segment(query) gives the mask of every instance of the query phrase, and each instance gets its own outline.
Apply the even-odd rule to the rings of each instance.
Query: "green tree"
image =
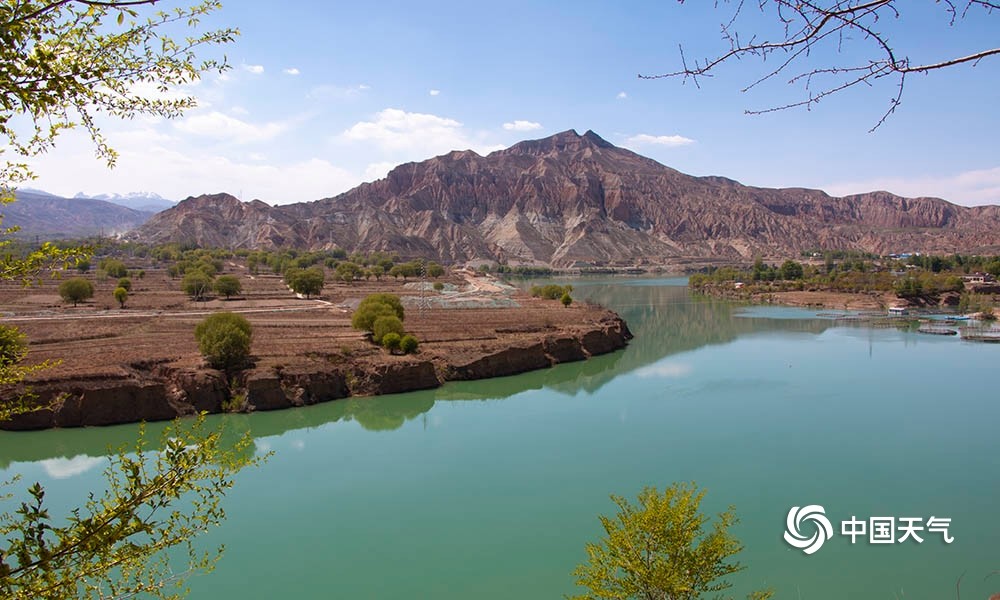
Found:
[[[104,272],[110,277],[119,278],[126,277],[128,272],[126,265],[122,261],[111,258],[106,258],[99,261],[98,268]]]
[[[803,264],[789,259],[782,264],[780,268],[780,275],[783,280],[795,280],[802,279],[804,274]]]
[[[444,284],[441,282],[434,282],[432,288],[436,291],[442,291],[444,288]]]
[[[372,329],[372,338],[375,343],[381,344],[385,334],[394,333],[402,337],[404,333],[403,323],[398,317],[393,314],[380,316],[375,319]]]
[[[245,317],[229,312],[221,312],[210,315],[195,327],[195,337],[200,351],[210,366],[230,373],[246,365],[249,361],[252,338],[252,327]]]
[[[196,301],[204,300],[205,295],[212,289],[212,278],[201,270],[195,269],[185,274],[181,284],[182,290]]]
[[[614,518],[601,516],[600,520],[606,535],[599,543],[587,543],[588,561],[578,566],[573,572],[577,585],[588,590],[574,598],[580,600],[613,599],[691,600],[705,596],[716,597],[717,593],[730,588],[731,584],[726,578],[743,570],[745,566],[732,559],[743,547],[729,531],[738,521],[733,508],[718,514],[710,530],[705,529],[709,519],[698,511],[705,493],[692,484],[673,484],[661,494],[656,488],[646,487],[638,496],[638,504],[634,505],[621,496],[611,496],[619,511]],[[752,593],[750,598],[770,598],[770,591]]]
[[[127,291],[131,291],[132,283],[130,278],[126,277],[122,277],[118,280],[117,287],[123,288]]]
[[[242,289],[242,285],[238,277],[231,275],[222,275],[217,278],[215,282],[214,287],[216,293],[225,296],[227,300],[232,296],[241,294]]]
[[[91,262],[85,258],[81,258],[76,261],[75,267],[80,274],[85,273],[89,271],[91,266]]]
[[[569,293],[570,292],[564,292],[561,297],[560,300],[564,307],[568,307],[572,304],[573,300]]]
[[[298,269],[290,270],[291,275],[286,275],[286,282],[296,294],[303,294],[308,298],[312,295],[317,295],[322,291],[325,281],[325,275],[322,269],[318,267],[312,267],[304,270]]]
[[[427,264],[426,271],[427,276],[432,278],[436,278],[442,276],[445,272],[442,266],[435,262],[431,262]]]
[[[398,296],[385,293],[379,293],[370,295],[363,299],[352,316],[352,327],[361,330],[372,332],[376,318],[394,315],[402,322],[405,317],[405,311]]]
[[[401,336],[395,332],[389,332],[384,335],[381,340],[381,345],[391,352],[401,349]]]
[[[124,308],[128,297],[128,290],[125,288],[120,286],[114,289],[113,294],[114,299],[120,304],[120,308]]]
[[[336,267],[335,272],[337,279],[349,283],[363,276],[364,270],[361,266],[353,262],[340,262]]]
[[[417,351],[419,343],[415,336],[408,334],[402,337],[400,341],[400,350],[405,354],[411,354]]]
[[[75,307],[79,303],[94,296],[94,286],[89,280],[79,277],[75,277],[66,280],[60,284],[58,291],[63,300],[67,302],[72,302]]]
[[[385,270],[382,266],[378,265],[373,265],[370,269],[371,274],[375,277],[377,281],[380,281],[382,276],[385,274]]]

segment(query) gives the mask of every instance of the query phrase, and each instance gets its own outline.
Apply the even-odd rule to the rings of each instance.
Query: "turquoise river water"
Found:
[[[999,590],[1000,539],[1000,402],[997,379],[1000,347],[894,330],[844,327],[810,310],[742,306],[689,295],[683,279],[578,280],[574,294],[619,310],[637,336],[623,352],[514,377],[447,385],[433,391],[338,401],[303,409],[210,418],[235,431],[250,429],[259,450],[275,452],[265,465],[242,473],[226,504],[230,517],[203,542],[228,547],[215,573],[191,579],[192,599],[332,598],[545,599],[575,592],[571,571],[584,557],[584,544],[601,536],[598,515],[612,513],[611,493],[632,497],[644,486],[691,480],[708,490],[703,507],[712,513],[734,504],[742,521],[735,531],[746,547],[739,558],[749,567],[734,580],[733,596],[764,586],[773,587],[779,599],[955,599],[957,579],[962,575],[961,598],[985,599]],[[15,474],[43,483],[56,511],[80,503],[88,490],[101,487],[105,449],[135,440],[136,426],[0,434],[0,480]],[[931,518],[951,518],[948,545],[940,532],[920,531],[924,543],[875,544],[841,535],[842,520],[884,517]],[[807,555],[782,539],[791,506],[822,505],[835,533],[815,554]],[[808,538],[816,528],[808,522],[801,528]]]

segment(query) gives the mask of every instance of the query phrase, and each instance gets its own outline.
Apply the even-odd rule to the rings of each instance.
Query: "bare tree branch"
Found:
[[[1000,47],[988,48],[963,55],[915,64],[895,48],[889,35],[877,27],[883,19],[899,19],[904,10],[912,9],[912,5],[898,0],[757,0],[757,8],[763,13],[772,12],[783,33],[776,40],[764,39],[757,34],[745,35],[737,29],[744,11],[745,0],[726,1],[734,6],[732,17],[721,28],[722,39],[730,45],[728,50],[716,56],[690,62],[680,47],[681,69],[660,74],[639,74],[640,80],[679,77],[692,80],[699,88],[699,78],[712,76],[717,68],[725,63],[750,57],[766,62],[770,56],[782,56],[780,64],[741,89],[746,92],[791,70],[802,69],[786,83],[805,85],[806,98],[777,106],[745,111],[749,114],[762,114],[799,107],[809,108],[829,96],[861,84],[870,85],[886,77],[897,77],[896,93],[890,100],[889,107],[870,131],[876,131],[901,104],[906,75],[910,73],[925,73],[964,64],[975,65],[985,58],[1000,55]],[[934,2],[943,8],[949,27],[976,11],[976,17],[991,16],[1000,6],[996,0],[941,0]],[[854,63],[815,66],[808,60],[814,52],[826,51],[843,52],[847,43],[871,45],[873,54]]]

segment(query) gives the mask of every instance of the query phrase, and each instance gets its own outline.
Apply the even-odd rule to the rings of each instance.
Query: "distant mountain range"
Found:
[[[220,247],[317,249],[341,247],[351,251],[385,250],[456,263],[480,259],[518,264],[550,264],[560,267],[659,264],[682,258],[749,258],[755,256],[795,256],[806,248],[857,249],[881,253],[912,251],[1000,253],[1000,206],[962,207],[936,198],[903,198],[883,191],[837,198],[818,190],[753,188],[725,178],[689,176],[606,141],[593,132],[566,131],[540,140],[525,141],[484,157],[470,151],[458,151],[417,163],[401,164],[380,181],[364,184],[337,196],[312,202],[271,207],[258,200],[245,203],[226,193],[189,198],[155,216],[129,236],[151,243],[181,242]]]
[[[13,235],[22,238],[64,239],[85,237],[95,235],[109,235],[123,234],[145,223],[157,211],[128,208],[116,202],[85,198],[65,198],[42,191],[30,189],[19,189],[14,193],[17,201],[0,207],[0,212],[3,216],[3,227],[17,226],[21,229]]]
[[[136,210],[146,212],[155,213],[172,207],[177,203],[166,199],[156,193],[148,192],[134,192],[126,194],[102,194],[89,196],[81,192],[74,196],[75,199],[86,199],[101,200]]]

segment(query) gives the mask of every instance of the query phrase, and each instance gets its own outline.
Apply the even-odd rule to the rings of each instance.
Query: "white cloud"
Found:
[[[523,132],[537,130],[543,128],[540,123],[523,120],[514,120],[516,121],[503,123],[503,129],[510,131],[516,131]]]
[[[248,72],[254,74],[262,74],[264,71],[264,65],[243,65],[243,68]]]
[[[283,70],[283,74],[284,73],[291,76],[296,76],[300,74],[300,70],[298,68],[292,67],[291,68],[287,68]]]
[[[364,177],[366,181],[373,181],[384,177],[398,164],[390,161],[386,161],[369,164],[365,170]]]
[[[622,100],[623,99],[627,99],[628,97],[627,93],[625,91],[621,91],[616,95],[616,99]]]
[[[400,109],[388,108],[377,113],[372,121],[360,121],[342,133],[342,137],[347,140],[373,143],[387,151],[404,151],[423,150],[436,153],[468,148],[469,144],[463,132],[461,123],[456,120],[423,113],[411,113]]]
[[[236,105],[230,108],[230,112],[235,115],[242,116],[248,116],[251,112],[243,106]]]
[[[216,111],[207,113],[197,114],[182,119],[174,124],[175,129],[184,133],[240,144],[259,142],[269,140],[286,131],[290,126],[286,123],[272,122],[260,124],[255,124],[232,117]]]
[[[350,99],[358,96],[364,92],[372,88],[366,84],[360,84],[348,86],[343,86],[328,84],[324,84],[313,87],[307,94],[307,99],[325,101]]]
[[[71,132],[63,136],[60,146],[34,162],[31,166],[40,178],[32,186],[57,194],[70,196],[82,190],[92,193],[109,193],[151,188],[164,197],[179,200],[188,196],[225,191],[248,200],[258,198],[272,205],[314,200],[339,194],[362,182],[361,176],[324,159],[312,158],[283,161],[273,156],[269,161],[256,161],[259,157],[249,153],[242,159],[221,155],[195,140],[180,137],[169,143],[152,143],[140,141],[141,135],[125,136],[115,132],[110,138],[119,154],[116,169],[110,170],[94,158],[91,143],[82,132]]]
[[[939,197],[954,203],[966,205],[1000,204],[1000,166],[990,168],[966,171],[955,174],[931,175],[912,177],[889,177],[850,182],[838,182],[820,187],[833,196],[841,196],[883,190],[907,197]]]
[[[78,455],[71,458],[55,458],[42,460],[41,464],[46,473],[53,479],[64,479],[84,473],[100,465],[105,462],[104,458],[82,455]]]
[[[428,91],[431,96],[436,96],[440,95],[441,91],[437,89],[432,89]]]
[[[659,145],[660,146],[675,147],[693,144],[695,140],[678,135],[663,135],[657,136],[646,134],[640,134],[627,138],[626,144],[637,146]]]

